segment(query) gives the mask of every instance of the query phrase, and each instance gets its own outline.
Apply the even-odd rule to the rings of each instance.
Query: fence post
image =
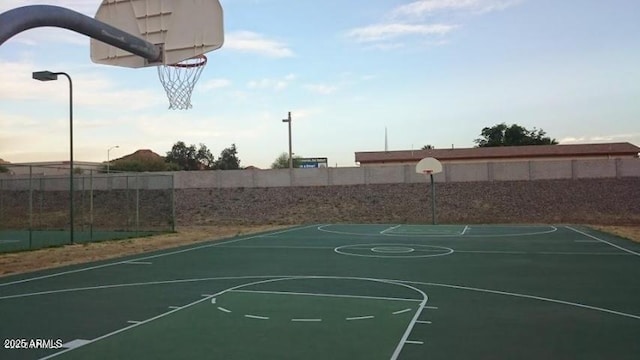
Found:
[[[140,185],[139,176],[140,175],[136,174],[135,179],[135,187],[136,185],[135,194],[135,232],[138,233],[139,231],[139,195]]]
[[[93,174],[93,170],[90,170],[90,200],[89,221],[89,226],[90,240],[92,243],[93,239],[93,234],[94,212],[94,193]]]
[[[171,215],[172,219],[171,220],[172,232],[176,232],[176,220],[175,199],[175,174],[171,174],[170,176],[171,180],[171,210]]]
[[[32,169],[32,165],[29,165],[29,249],[32,249],[32,245],[33,235],[32,236],[33,228],[33,184],[32,180],[33,174]]]

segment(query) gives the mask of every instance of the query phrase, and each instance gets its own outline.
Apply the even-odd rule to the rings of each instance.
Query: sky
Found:
[[[292,111],[293,154],[304,157],[327,157],[330,166],[355,166],[355,151],[384,151],[386,128],[389,150],[418,149],[427,144],[440,148],[473,147],[483,128],[505,122],[543,130],[562,144],[608,142],[630,142],[640,146],[640,2],[636,0],[323,0],[223,0],[225,41],[222,48],[206,55],[210,58],[192,95],[192,110],[170,110],[155,68],[130,69],[91,63],[88,38],[67,30],[54,28],[31,29],[13,37],[0,46],[0,158],[13,162],[61,161],[69,159],[68,81],[39,82],[30,78],[33,71],[45,70],[69,72],[74,82],[74,160],[104,162],[146,148],[164,156],[177,141],[206,146],[215,155],[235,143],[242,166],[269,167],[279,154],[288,151],[288,128],[282,121]],[[93,17],[99,5],[99,0],[51,0],[48,4],[62,6]],[[43,3],[39,0],[1,0],[0,13],[20,6]]]

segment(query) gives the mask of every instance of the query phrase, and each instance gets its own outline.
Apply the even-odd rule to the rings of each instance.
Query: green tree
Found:
[[[8,173],[9,171],[9,170],[6,166],[2,165],[0,165],[0,173]]]
[[[237,149],[235,144],[232,144],[231,146],[222,150],[218,159],[214,162],[213,168],[217,170],[236,170],[240,169],[240,160],[237,156]]]
[[[215,163],[214,157],[209,150],[203,143],[197,150],[194,144],[187,147],[183,141],[178,141],[167,154],[165,158],[165,162],[172,164],[179,170],[199,170],[212,169]]]
[[[434,146],[432,145],[426,145],[422,147],[421,150],[427,150],[434,149]]]
[[[116,172],[155,172],[162,171],[179,170],[175,168],[172,169],[171,164],[166,163],[161,159],[133,159],[131,160],[123,160],[117,161],[111,164],[109,170]],[[103,168],[103,172],[106,172],[106,164]]]
[[[503,123],[490,127],[482,128],[481,137],[474,140],[478,147],[518,146],[531,145],[554,145],[559,143],[556,140],[546,136],[546,132],[541,129],[537,129],[529,130],[517,124],[513,124],[509,126]]]
[[[289,168],[289,154],[288,152],[284,152],[279,155],[271,165],[271,169],[282,169]],[[302,158],[300,156],[294,155],[293,158],[293,165],[294,169],[299,167],[299,162],[298,160]]]

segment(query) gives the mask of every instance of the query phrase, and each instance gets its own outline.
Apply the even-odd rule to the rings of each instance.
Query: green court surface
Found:
[[[58,246],[70,244],[70,232],[63,230],[34,230],[30,232],[27,230],[0,230],[0,253],[20,251]],[[162,232],[137,231],[99,231],[74,231],[74,242],[79,243],[96,242],[110,240],[118,240],[130,238],[148,236],[161,233]]]
[[[580,226],[416,225],[386,224],[375,225],[305,225],[278,231],[234,238],[119,259],[0,278],[0,359],[467,359],[637,359],[640,352],[640,244]]]

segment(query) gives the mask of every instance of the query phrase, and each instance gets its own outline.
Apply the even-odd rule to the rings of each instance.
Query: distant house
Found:
[[[398,165],[410,164],[414,165],[424,157],[433,157],[444,163],[495,162],[550,160],[573,160],[638,158],[640,151],[640,147],[627,142],[622,143],[610,143],[588,144],[516,146],[445,149],[358,152],[355,153],[355,161],[361,166]]]
[[[10,174],[17,175],[29,175],[30,173],[34,176],[51,176],[58,175],[65,176],[69,174],[69,161],[48,161],[46,162],[11,163],[5,163],[2,165],[9,170]],[[97,162],[74,161],[74,169],[78,172],[84,172],[88,173],[91,171],[99,171],[104,164]]]

